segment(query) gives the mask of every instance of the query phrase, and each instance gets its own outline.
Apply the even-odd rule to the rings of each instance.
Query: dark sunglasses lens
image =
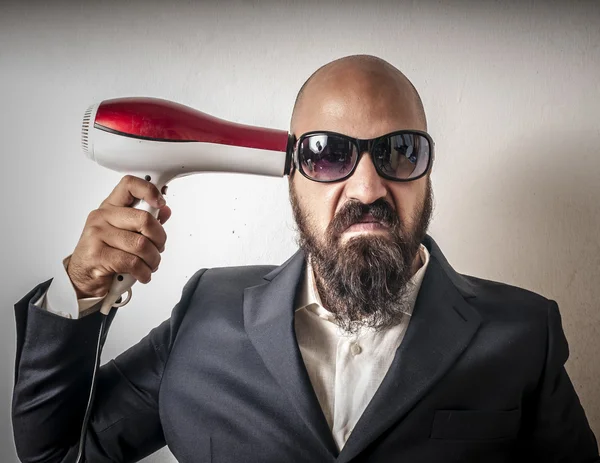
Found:
[[[298,160],[304,173],[310,178],[319,181],[331,181],[338,180],[346,176],[353,168],[357,157],[357,153],[352,142],[342,137],[320,134],[306,136],[301,140],[298,146]]]
[[[427,170],[431,153],[431,148],[428,139],[421,134],[409,133],[390,136],[380,139],[375,145],[372,153],[374,161],[382,172],[391,177],[403,180],[407,180],[421,176]]]

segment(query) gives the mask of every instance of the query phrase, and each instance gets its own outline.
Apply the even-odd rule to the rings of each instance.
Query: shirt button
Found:
[[[351,346],[350,350],[353,355],[357,355],[361,353],[362,351],[362,350],[361,346],[357,343],[353,343]]]

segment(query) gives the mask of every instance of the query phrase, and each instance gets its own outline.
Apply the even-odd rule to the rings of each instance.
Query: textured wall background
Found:
[[[283,2],[93,2],[0,2],[0,153],[4,175],[0,234],[1,334],[3,349],[0,358],[0,461],[16,461],[9,422],[15,345],[13,304],[34,286],[55,274],[62,258],[72,252],[90,210],[97,208],[121,177],[86,160],[79,147],[80,118],[88,105],[106,98],[141,95],[169,98],[230,120],[287,129],[295,94],[304,80],[320,65],[347,54],[369,53],[381,56],[405,71],[423,96],[437,150],[433,179],[437,205],[431,232],[455,267],[462,272],[522,286],[559,301],[571,352],[567,367],[596,434],[600,437],[600,128],[600,3],[575,1],[451,2]],[[187,278],[200,267],[283,262],[295,249],[292,215],[288,206],[286,180],[225,174],[207,174],[180,179],[170,185],[168,199],[174,215],[165,227],[169,237],[160,269],[149,285],[135,285],[132,303],[120,311],[107,342],[103,358],[111,358],[134,343],[169,315]],[[173,461],[166,449],[146,460],[153,462]]]

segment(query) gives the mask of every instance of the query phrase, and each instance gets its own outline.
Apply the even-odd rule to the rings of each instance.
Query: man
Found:
[[[171,317],[135,346],[101,368],[84,449],[87,462],[137,461],[166,444],[181,462],[560,462],[600,462],[596,441],[564,366],[569,354],[556,303],[526,290],[455,273],[427,231],[432,209],[431,170],[434,149],[419,95],[405,76],[387,62],[371,56],[352,56],[329,63],[312,75],[298,94],[290,129],[297,138],[288,189],[299,232],[300,251],[278,268],[257,266],[200,270],[188,281]],[[102,320],[92,305],[103,298],[114,272],[128,272],[146,284],[157,267],[166,237],[161,225],[171,215],[155,188],[143,180],[126,176],[89,220],[66,269],[81,309],[92,313],[73,321],[57,315],[65,307],[55,307],[46,296],[51,280],[41,284],[15,305],[18,337],[13,419],[18,453],[24,461],[74,461],[94,363],[95,337]],[[126,206],[141,198],[162,208],[158,221]]]

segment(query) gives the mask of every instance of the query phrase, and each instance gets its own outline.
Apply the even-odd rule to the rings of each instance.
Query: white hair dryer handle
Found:
[[[120,307],[126,305],[131,298],[132,293],[131,288],[136,281],[134,277],[129,274],[118,274],[114,275],[111,287],[107,295],[103,301],[100,311],[103,315],[108,315],[112,307]],[[156,218],[158,217],[159,209],[153,207],[144,200],[136,200],[131,207],[149,212],[151,214]],[[116,302],[126,292],[128,293],[127,297],[124,301]]]

